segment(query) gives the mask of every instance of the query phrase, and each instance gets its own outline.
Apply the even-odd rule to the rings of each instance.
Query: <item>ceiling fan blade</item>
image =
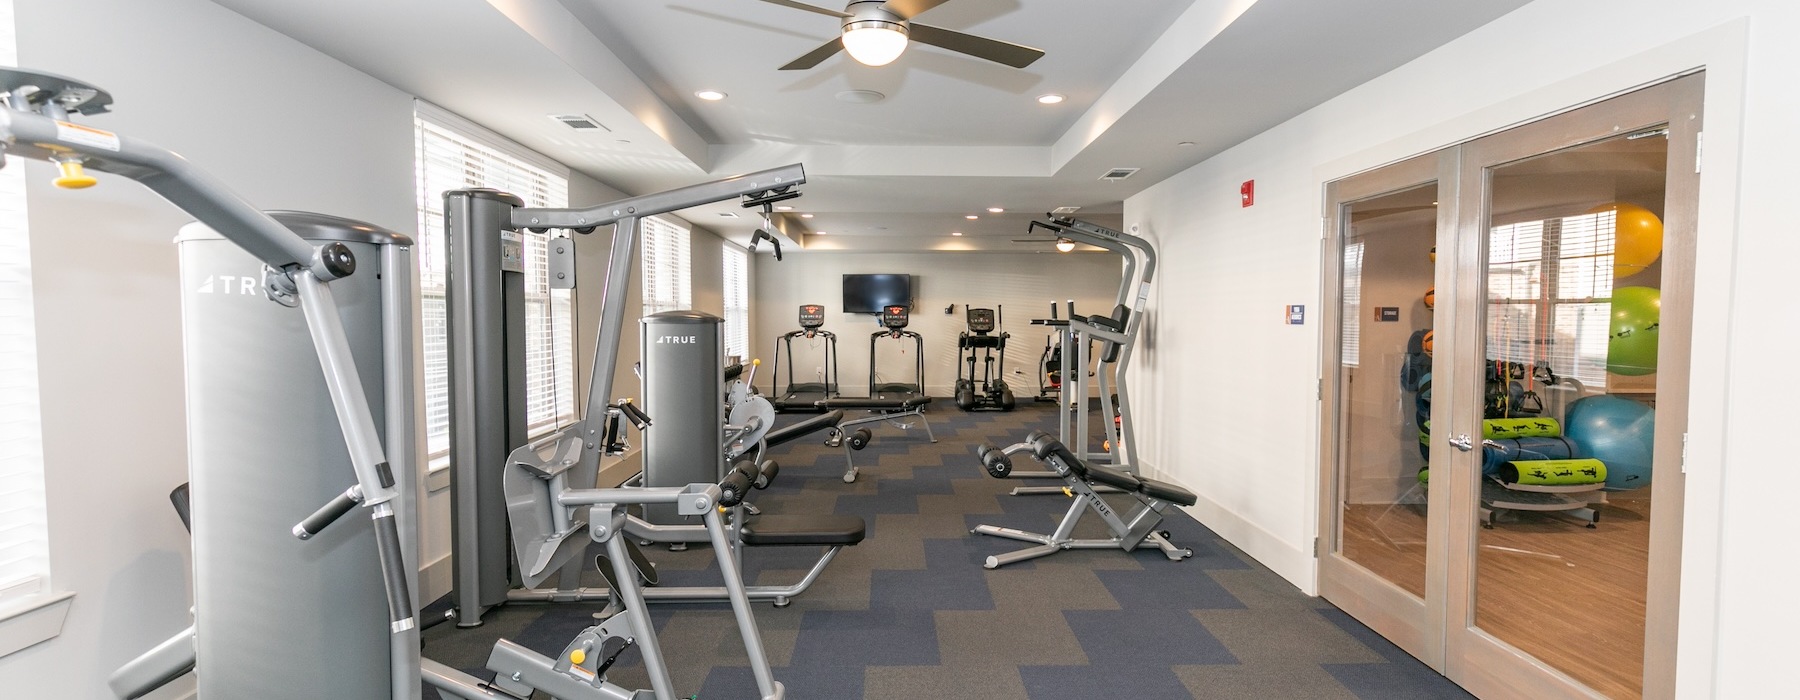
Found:
[[[850,16],[842,11],[819,7],[791,0],[761,0],[764,2],[810,12],[842,18],[846,18]]]
[[[781,67],[780,70],[802,70],[814,67],[828,58],[843,50],[841,37],[835,37],[817,48]]]
[[[1028,238],[1024,239],[1009,239],[1014,243],[1055,243],[1057,239],[1049,238]]]
[[[887,0],[883,8],[893,13],[904,19],[910,19],[949,0]]]
[[[1003,64],[1016,68],[1025,68],[1044,55],[1042,50],[1008,42],[982,37],[933,26],[911,22],[907,31],[911,40]]]

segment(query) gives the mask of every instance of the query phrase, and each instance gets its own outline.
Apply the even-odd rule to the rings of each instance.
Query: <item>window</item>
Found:
[[[642,242],[643,315],[647,316],[659,312],[691,309],[691,294],[689,230],[668,220],[653,217],[641,220]]]
[[[23,165],[15,161],[0,171],[0,608],[25,597],[48,591],[49,566],[47,520],[35,337],[35,329]],[[0,64],[16,64],[11,2],[0,2]]]
[[[420,234],[418,252],[421,290],[428,455],[433,469],[446,468],[449,443],[446,281],[448,260],[442,209],[443,191],[482,186],[519,195],[529,207],[567,207],[567,169],[460,118],[421,102],[415,111],[417,204]],[[574,311],[570,290],[550,290],[548,272],[548,240],[550,235],[526,232],[525,241],[527,420],[532,437],[573,422],[575,416]]]
[[[1341,326],[1341,364],[1348,367],[1359,367],[1360,353],[1361,281],[1365,243],[1358,241],[1345,245],[1343,255]]]
[[[726,242],[723,246],[723,297],[725,354],[748,361],[749,330],[748,325],[749,312],[748,271],[748,256],[745,250]]]
[[[1490,232],[1488,294],[1488,359],[1549,366],[1557,375],[1604,386],[1611,306],[1615,211],[1607,211],[1496,226]]]

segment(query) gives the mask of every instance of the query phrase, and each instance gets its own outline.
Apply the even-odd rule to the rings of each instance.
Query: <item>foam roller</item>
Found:
[[[1535,418],[1509,418],[1487,419],[1483,421],[1483,439],[1491,440],[1533,437],[1557,437],[1561,435],[1561,427],[1556,419],[1545,417]]]
[[[983,443],[978,451],[985,470],[994,478],[1005,478],[1010,475],[1012,468],[1012,463],[1009,456],[1002,450],[989,443]]]
[[[1509,462],[1501,467],[1499,477],[1506,483],[1525,485],[1558,486],[1600,484],[1606,481],[1606,466],[1600,460],[1586,458],[1580,459],[1535,460]]]
[[[751,487],[751,477],[743,471],[734,469],[726,478],[719,483],[720,495],[718,502],[721,506],[731,507],[739,504]]]
[[[771,484],[778,474],[779,470],[779,466],[777,462],[773,460],[765,460],[760,463],[757,475],[753,483],[754,488],[761,490],[767,488]]]

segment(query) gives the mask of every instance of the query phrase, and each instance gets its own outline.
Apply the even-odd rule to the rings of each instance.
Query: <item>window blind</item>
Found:
[[[745,250],[726,242],[723,246],[723,297],[725,354],[748,361],[749,329],[748,255]]]
[[[1488,274],[1488,359],[1549,366],[1558,376],[1571,377],[1586,384],[1604,384],[1612,289],[1615,212],[1607,211],[1495,226],[1490,230]]]
[[[1345,244],[1343,256],[1341,325],[1341,365],[1349,367],[1357,367],[1360,361],[1361,279],[1363,264],[1364,243],[1359,241]]]
[[[432,469],[446,468],[449,443],[446,280],[448,259],[442,208],[444,191],[474,187],[494,188],[520,196],[528,207],[567,207],[567,170],[475,125],[424,103],[419,103],[415,115],[417,202],[420,235],[418,249],[422,298],[421,320],[424,334],[424,365],[428,454]],[[551,290],[548,272],[548,242],[551,235],[525,232],[527,423],[533,437],[572,422],[575,414],[574,309],[570,290]]]
[[[10,166],[0,170],[0,605],[47,590],[49,577],[48,534],[28,229],[23,162],[9,156]],[[12,2],[0,1],[0,64],[14,65],[16,56]]]
[[[641,260],[643,285],[643,315],[691,308],[690,250],[688,229],[663,218],[653,217],[642,220]]]

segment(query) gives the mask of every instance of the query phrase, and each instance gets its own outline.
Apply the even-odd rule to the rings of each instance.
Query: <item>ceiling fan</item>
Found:
[[[915,22],[911,18],[944,3],[948,0],[853,0],[841,11],[811,5],[793,0],[761,0],[768,3],[842,19],[842,34],[784,66],[780,70],[802,70],[812,68],[840,51],[847,51],[854,60],[869,66],[885,65],[900,57],[911,40],[1018,68],[1024,68],[1043,56],[1043,50]]]

